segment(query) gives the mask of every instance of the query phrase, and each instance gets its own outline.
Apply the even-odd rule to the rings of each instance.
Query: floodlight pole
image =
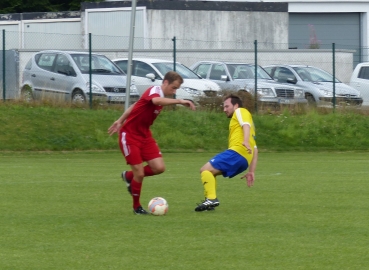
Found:
[[[131,13],[131,24],[130,29],[129,46],[128,61],[126,79],[126,92],[125,109],[126,111],[129,107],[130,101],[130,88],[131,84],[132,66],[132,58],[133,52],[134,36],[135,24],[136,4],[136,0],[132,0]]]

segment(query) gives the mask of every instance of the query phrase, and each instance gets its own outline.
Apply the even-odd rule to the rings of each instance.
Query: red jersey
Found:
[[[156,118],[160,113],[163,107],[158,105],[153,104],[152,99],[156,97],[164,97],[163,91],[160,86],[153,86],[146,90],[141,97],[137,102],[133,108],[131,112],[121,128],[121,132],[125,132],[134,136],[145,137],[150,137],[151,135],[150,127],[153,123]]]

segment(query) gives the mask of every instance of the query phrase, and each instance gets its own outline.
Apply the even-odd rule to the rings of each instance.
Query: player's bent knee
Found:
[[[160,174],[164,172],[166,168],[164,167],[166,166],[159,166],[161,167],[157,167],[153,169],[154,173],[156,174]]]

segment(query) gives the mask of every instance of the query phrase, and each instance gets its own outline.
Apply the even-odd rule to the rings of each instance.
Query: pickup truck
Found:
[[[369,106],[369,62],[362,62],[364,63],[359,63],[355,68],[351,76],[350,82],[350,86],[356,89],[361,92],[361,96],[363,99],[363,104],[361,105],[368,106]]]

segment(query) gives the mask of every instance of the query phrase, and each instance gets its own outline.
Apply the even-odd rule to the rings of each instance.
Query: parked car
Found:
[[[145,90],[154,85],[161,85],[165,74],[169,71],[174,70],[173,62],[166,60],[143,58],[134,58],[132,61],[132,81],[136,86],[140,95],[142,95]],[[201,96],[214,96],[221,88],[215,83],[202,78],[185,66],[177,62],[176,64],[175,71],[183,77],[184,81],[180,88],[176,92],[176,97],[179,98],[193,101],[195,104]],[[124,72],[127,72],[128,58],[120,58],[111,60],[116,63]]]
[[[268,65],[263,68],[270,74],[272,78],[281,83],[298,86],[304,89],[306,99],[308,100],[309,104],[321,106],[333,106],[333,75],[323,70],[316,67],[304,65]],[[335,80],[335,96],[337,105],[361,105],[363,101],[360,95],[360,92],[336,79]]]
[[[48,98],[76,102],[86,102],[89,98],[90,94],[89,75],[90,60],[88,52],[59,51],[53,50],[41,51],[33,55],[26,65],[23,74],[21,90],[22,97],[26,99],[37,99]],[[113,103],[123,103],[126,99],[126,75],[110,60],[106,56],[98,54],[92,54],[91,61],[92,81],[91,86],[92,98]],[[139,98],[137,90],[135,86],[131,84],[130,91],[130,101],[133,102]]]
[[[223,90],[244,91],[250,92],[251,94],[255,94],[255,65],[243,63],[222,62],[216,61],[201,61],[192,65],[191,69],[200,76],[216,82]],[[298,87],[281,84],[274,81],[265,70],[258,66],[257,69],[257,90],[258,100],[263,103],[280,104],[305,104],[308,102],[304,97],[304,91]]]
[[[363,99],[363,103],[362,105],[368,106],[369,104],[369,62],[365,62],[363,63],[359,63],[355,68],[351,76],[349,85],[354,88],[360,92],[361,96]]]

